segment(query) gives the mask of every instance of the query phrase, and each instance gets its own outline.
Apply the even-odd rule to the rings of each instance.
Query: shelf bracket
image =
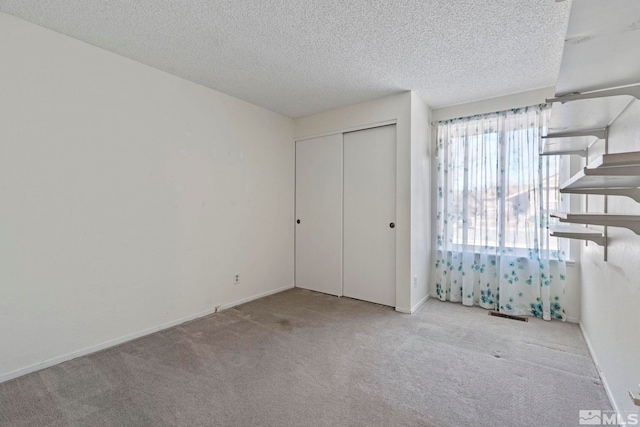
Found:
[[[581,217],[569,218],[565,218],[559,217],[561,223],[567,223],[580,224],[591,225],[610,226],[626,228],[634,232],[635,234],[640,235],[640,220],[623,221],[615,220],[604,219],[603,217],[597,218],[589,218]]]
[[[550,235],[551,237],[568,238],[570,239],[585,240],[591,241],[600,246],[606,246],[606,240],[605,236],[593,236],[581,235],[577,233],[552,232]]]
[[[587,157],[587,151],[586,149],[584,150],[561,150],[557,151],[545,152],[540,153],[540,155],[544,156],[561,155],[577,155],[583,157]]]

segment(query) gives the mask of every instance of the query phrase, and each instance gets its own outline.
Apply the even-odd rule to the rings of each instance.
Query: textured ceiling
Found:
[[[172,0],[0,0],[0,10],[143,63],[292,117],[298,117],[407,90],[414,90],[431,106],[435,108],[525,91],[554,85],[560,65],[570,6],[570,1],[540,0],[368,0]]]

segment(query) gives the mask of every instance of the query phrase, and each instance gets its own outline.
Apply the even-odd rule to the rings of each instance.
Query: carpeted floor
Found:
[[[383,306],[301,290],[293,289],[115,347],[0,384],[0,426],[475,426],[578,426],[578,409],[612,409],[577,325],[532,319],[527,323],[491,317],[482,309],[430,300],[414,315],[401,314]]]

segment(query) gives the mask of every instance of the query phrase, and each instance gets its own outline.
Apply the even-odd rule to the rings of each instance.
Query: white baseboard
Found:
[[[222,305],[222,309],[224,310],[258,299],[271,295],[278,293],[294,288],[293,284],[286,286],[265,292],[245,298],[237,301]]]
[[[428,293],[424,298],[419,301],[415,306],[410,309],[405,308],[401,307],[396,307],[395,310],[402,313],[408,314],[412,314],[414,313],[429,299],[430,295]]]
[[[587,345],[588,350],[595,365],[600,378],[613,409],[617,413],[621,413],[616,403],[603,371],[601,369],[594,351],[589,339],[586,333],[583,325],[581,321],[578,321],[579,326],[584,339]]]
[[[201,312],[178,319],[156,326],[149,328],[82,349],[19,369],[5,374],[0,375],[0,383],[68,361],[76,358],[94,353],[162,330],[164,330],[217,312],[215,307]],[[226,304],[218,306],[225,310],[247,302],[284,291],[293,288],[295,285],[289,285]]]
[[[411,310],[411,312],[412,314],[416,312],[419,308],[421,308],[424,304],[430,297],[430,295],[428,293],[424,298],[419,301]]]

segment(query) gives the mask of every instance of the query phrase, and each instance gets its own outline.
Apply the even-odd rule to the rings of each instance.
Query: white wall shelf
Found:
[[[607,226],[625,227],[640,235],[640,216],[614,215],[607,213],[607,196],[612,195],[629,197],[640,203],[640,152],[608,154],[608,137],[609,127],[628,106],[640,97],[640,83],[628,86],[567,95],[546,100],[553,103],[548,131],[543,144],[542,155],[554,155],[575,154],[589,159],[589,148],[599,140],[604,140],[605,153],[574,176],[560,187],[560,193],[605,195],[605,213],[601,214],[584,213],[580,214],[566,213],[554,215],[563,223],[604,225],[604,233],[573,229],[552,231],[551,236],[593,241],[604,248],[604,261],[608,258],[607,241]]]
[[[549,134],[545,138],[543,135],[543,145],[541,155],[578,155],[582,157],[587,157],[588,153],[588,148],[594,144],[599,139],[592,136],[568,137],[559,137]]]
[[[543,144],[542,155],[552,155],[575,154],[586,157],[588,152],[588,148],[592,145],[599,139],[604,139],[607,135],[607,128],[602,128],[581,130],[553,132],[548,132],[546,136],[542,136]]]
[[[640,203],[640,188],[578,188],[574,189],[568,188],[561,188],[560,192],[564,194],[572,194],[595,195],[618,196],[623,196],[628,197],[639,203]]]
[[[627,107],[635,99],[628,96],[612,96],[608,97],[589,98],[574,102],[563,102],[567,97],[554,98],[546,101],[553,102],[547,135],[543,136],[544,140],[541,155],[558,155],[573,154],[588,158],[588,149],[600,139],[606,139],[608,135],[608,127]]]
[[[593,230],[577,225],[558,225],[549,227],[551,237],[567,238],[572,239],[586,240],[591,241],[600,246],[604,246],[606,243],[606,239],[603,233],[598,231]]]
[[[559,222],[577,224],[596,225],[622,227],[627,228],[640,236],[640,215],[624,215],[604,213],[563,213],[561,212],[552,214],[551,216],[560,220]]]
[[[614,168],[629,167],[636,167],[640,166],[640,151],[635,151],[633,152],[629,152],[605,154],[597,158],[588,165],[588,169],[599,169],[601,170],[608,169],[612,172]]]
[[[551,110],[551,116],[547,135],[556,135],[575,136],[578,132],[580,136],[593,136],[597,138],[603,136],[599,130],[606,129],[610,124],[634,99],[628,96],[614,96],[612,97],[607,97],[588,99],[572,102],[566,102],[562,100],[564,98],[554,98],[546,101],[553,103]]]
[[[640,202],[640,152],[631,152],[627,153],[606,154],[599,157],[565,183],[560,186],[561,193],[587,194],[617,195],[626,196]]]
[[[590,169],[585,168],[568,181],[561,185],[561,190],[569,189],[570,190],[604,188],[633,188],[640,187],[640,176],[634,173],[639,169],[623,168],[627,171],[608,171],[596,174]]]
[[[640,83],[613,88],[577,93],[571,93],[546,100],[549,102],[564,102],[581,100],[592,99],[598,99],[623,96],[630,96],[640,100]]]
[[[550,133],[542,137],[543,139],[554,138],[560,138],[583,137],[587,137],[591,136],[600,139],[604,139],[607,135],[607,128],[599,128],[597,129],[591,129],[575,131]]]

